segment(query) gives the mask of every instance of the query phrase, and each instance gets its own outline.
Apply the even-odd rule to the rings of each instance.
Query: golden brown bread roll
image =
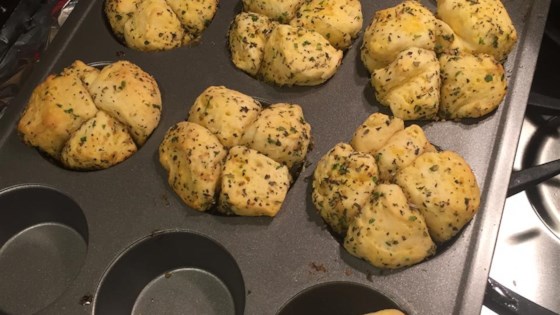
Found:
[[[291,178],[287,167],[262,154],[255,150],[242,146],[236,146],[230,149],[225,163],[223,169],[219,201],[220,203],[219,208],[221,212],[247,216],[267,216],[274,217],[280,209],[290,186]]]
[[[79,169],[83,170],[107,168],[124,160],[134,153],[146,140],[158,123],[162,106],[159,89],[154,79],[134,64],[124,61],[117,62],[109,65],[100,70],[85,64],[78,60],[62,71],[60,75],[51,75],[34,90],[18,125],[18,129],[22,135],[25,142],[40,149],[56,159],[60,159],[63,165],[71,169]]]
[[[326,223],[337,233],[346,233],[348,226],[369,200],[378,180],[378,170],[374,157],[368,154],[354,151],[350,145],[343,143],[339,143],[320,159],[313,175],[312,192],[313,203]]]
[[[296,12],[299,7],[305,0],[243,0],[243,7],[245,11],[249,12],[253,12],[264,15],[268,17],[273,20],[279,21],[281,23],[287,23],[294,17]]]
[[[168,130],[159,148],[159,157],[161,165],[168,171],[168,183],[188,206],[199,211],[207,211],[215,202],[215,193],[219,184],[224,160],[227,152],[216,136],[207,129],[195,123],[187,122],[180,122]]]
[[[360,0],[306,0],[297,12],[295,18],[290,21],[290,25],[304,28],[318,32],[330,42],[335,48],[343,50],[349,48],[353,41],[357,36],[362,27],[363,19]]]
[[[311,126],[305,121],[302,108],[296,104],[277,103],[270,106],[261,111],[256,120],[246,128],[240,143],[254,149],[278,162],[288,166],[290,168],[295,165],[302,163],[307,153],[311,137]]]
[[[61,158],[62,163],[69,168],[74,169],[103,169],[119,163],[129,157],[137,151],[137,147],[125,126],[114,119],[103,111],[98,111],[94,117],[82,124],[80,128],[74,132],[63,148]]]
[[[434,254],[436,248],[428,233],[425,221],[419,211],[409,207],[407,198],[398,185],[381,184],[376,187],[373,196],[356,217],[350,224],[344,242],[344,247],[353,255],[365,259],[374,266],[380,268],[398,268],[407,266],[417,263]]]
[[[356,129],[350,143],[354,149],[360,152],[368,153],[373,155],[384,146],[391,137],[396,133],[404,129],[404,123],[402,119],[395,117],[389,116],[379,113],[373,113]]]
[[[444,22],[454,31],[455,36],[459,38],[462,43],[463,52],[476,54],[481,53],[491,55],[498,61],[503,61],[512,49],[517,40],[517,34],[512,22],[505,8],[500,0],[479,0],[475,1],[467,0],[437,0],[437,15]]]
[[[418,2],[413,0],[407,0],[397,6],[382,10],[376,12],[372,21],[365,31],[363,44],[361,48],[361,58],[367,69],[372,72],[376,69],[385,67],[395,60],[396,56],[402,51],[414,47],[433,50],[435,45],[435,18],[432,13]]]
[[[497,62],[492,56],[486,55],[472,55],[468,54],[452,55],[442,54],[439,59],[441,66],[441,74],[442,78],[440,112],[441,117],[454,119],[470,117],[475,118],[483,116],[491,112],[497,108],[504,98],[507,91],[507,83],[503,66]]]
[[[215,198],[219,198],[218,206],[211,209],[227,214],[247,216],[267,216],[274,217],[280,210],[292,181],[289,167],[296,171],[298,166],[302,166],[309,147],[311,127],[305,120],[302,109],[299,105],[279,103],[262,109],[260,103],[248,95],[220,86],[210,86],[199,95],[189,112],[188,122],[181,122],[169,130],[160,146],[160,162],[169,174],[169,184],[188,206],[201,211],[208,210],[214,204]]]
[[[294,27],[287,25],[278,25],[273,29],[265,46],[264,50],[263,59],[259,73],[265,81],[271,82],[281,86],[286,85],[290,86],[294,85],[311,86],[318,85],[326,81],[332,77],[340,65],[343,55],[342,51],[336,49],[319,33],[298,27]]]
[[[251,97],[223,86],[210,86],[202,94],[198,96],[189,112],[188,121],[196,123],[208,129],[217,136],[220,141],[224,146],[229,148],[239,144],[244,133],[247,129],[257,118],[261,111],[261,107],[260,103]]]
[[[475,177],[466,161],[457,154],[449,151],[439,152],[427,139],[422,129],[415,124],[403,129],[403,121],[375,112],[356,131],[352,140],[354,148],[344,143],[339,143],[319,160],[315,169],[312,186],[312,200],[320,215],[334,232],[345,234],[344,246],[352,255],[364,259],[378,268],[398,268],[416,264],[435,253],[435,242],[440,243],[449,240],[474,216],[480,206],[480,191]]]
[[[135,65],[127,61],[118,61],[103,68],[98,75],[96,79],[89,87],[96,105],[100,109],[105,111],[128,127],[131,134],[137,144],[142,145],[158,124],[162,107],[161,95],[157,83],[154,78]]]
[[[417,48],[410,48],[399,53],[394,61],[386,67],[374,70],[371,77],[371,81],[376,91],[376,98],[381,104],[389,107],[395,116],[405,120],[433,119],[437,117],[439,107],[440,89],[440,65],[438,60],[434,51]]]
[[[377,160],[381,180],[386,181],[391,180],[396,173],[401,169],[411,164],[417,157],[423,153],[424,148],[426,148],[429,143],[422,129],[417,125],[412,125],[402,130],[397,132],[388,140],[384,146],[375,153],[376,162]]]
[[[146,51],[167,50],[187,44],[198,38],[211,21],[218,7],[218,0],[106,0],[104,10],[110,24],[116,36],[124,41],[127,46],[139,50]]]
[[[51,75],[43,82],[38,85],[33,92],[18,125],[18,129],[23,136],[24,141],[28,144],[38,148],[55,158],[59,159],[62,148],[71,135],[86,121],[95,116],[98,110],[93,101],[87,89],[77,75],[70,73],[59,75]]]
[[[254,76],[259,71],[264,54],[265,45],[268,40],[270,33],[275,25],[269,18],[263,15],[251,12],[243,12],[236,16],[230,28],[228,36],[228,42],[231,53],[232,61],[236,67]]]
[[[463,226],[470,221],[477,211],[480,203],[480,191],[475,176],[466,161],[456,153],[449,151],[425,153],[420,156],[411,164],[399,172],[395,178],[397,184],[402,187],[410,203],[421,212],[425,219],[432,238],[437,242],[443,242],[456,235]]]

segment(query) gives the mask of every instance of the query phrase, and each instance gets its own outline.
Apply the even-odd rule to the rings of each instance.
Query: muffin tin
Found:
[[[135,51],[122,46],[113,36],[103,14],[103,0],[80,2],[16,99],[0,119],[0,314],[161,314],[165,313],[214,314],[359,314],[395,306],[411,314],[479,314],[516,146],[549,1],[504,1],[521,38],[506,64],[510,86],[505,102],[495,113],[478,120],[421,123],[429,139],[440,147],[458,152],[468,161],[476,175],[483,193],[480,211],[461,233],[428,261],[402,270],[382,271],[348,254],[326,227],[311,202],[311,176],[317,161],[336,143],[350,140],[353,130],[370,114],[377,111],[388,112],[375,101],[366,70],[359,58],[360,36],[346,53],[340,68],[331,80],[318,87],[276,87],[256,80],[235,68],[229,58],[226,37],[229,24],[241,9],[240,1],[222,1],[215,17],[198,45],[153,53]],[[166,175],[158,160],[158,147],[167,129],[185,118],[196,97],[209,85],[220,85],[273,102],[293,102],[301,105],[312,128],[315,148],[307,155],[308,166],[296,180],[276,218],[256,218],[209,215],[187,208],[167,185]],[[34,87],[50,73],[60,71],[77,59],[87,62],[130,60],[155,77],[161,89],[163,101],[162,118],[159,125],[143,147],[131,158],[109,169],[90,172],[79,172],[63,169],[42,156],[38,151],[24,145],[14,127]],[[395,4],[389,1],[362,1],[365,25],[376,11]]]

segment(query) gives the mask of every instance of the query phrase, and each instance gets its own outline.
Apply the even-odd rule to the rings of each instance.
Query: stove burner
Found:
[[[557,116],[550,119],[539,127],[529,142],[523,161],[524,166],[528,166],[537,165],[552,161],[560,158],[560,117]],[[560,175],[554,178],[527,190],[527,195],[536,213],[547,227],[560,239]]]

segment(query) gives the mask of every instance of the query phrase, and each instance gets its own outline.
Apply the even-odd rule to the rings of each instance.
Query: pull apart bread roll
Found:
[[[311,137],[311,127],[305,120],[300,105],[279,103],[264,109],[259,115],[253,124],[248,127],[243,135],[241,143],[291,168],[303,162],[307,153]]]
[[[169,184],[188,206],[200,211],[207,211],[219,198],[218,206],[212,209],[226,214],[248,216],[275,216],[280,209],[292,182],[290,169],[302,165],[306,155],[311,137],[311,127],[305,120],[301,106],[293,104],[275,104],[263,109],[258,101],[249,96],[222,86],[210,86],[196,100],[189,113],[188,122],[182,122],[171,128],[160,146],[160,162],[169,173]]]
[[[311,86],[318,85],[326,81],[333,76],[340,65],[343,55],[342,51],[336,49],[322,36],[319,33],[298,27],[294,27],[287,25],[278,25],[272,31],[264,48],[263,59],[259,73],[265,81],[271,82],[281,86],[286,85],[290,86],[294,85]]]
[[[379,268],[398,268],[415,264],[434,254],[436,249],[434,242],[445,242],[455,235],[477,212],[480,202],[480,191],[474,175],[465,160],[455,153],[447,151],[439,152],[427,139],[422,129],[417,124],[404,128],[403,120],[376,113],[370,116],[354,133],[351,145],[340,143],[323,156],[315,169],[312,188],[312,199],[320,215],[333,231],[344,236],[344,247],[353,255],[364,259]]]
[[[73,65],[63,70],[59,76],[51,75],[35,89],[17,127],[27,144],[37,147],[54,158],[61,161],[63,165],[71,169],[86,170],[107,168],[124,160],[133,154],[146,140],[158,124],[162,105],[159,89],[155,80],[148,74],[129,62],[120,61],[105,67],[100,71],[79,61],[75,61]]]
[[[423,153],[426,147],[429,147],[429,143],[422,129],[417,125],[412,125],[396,133],[392,136],[382,148],[375,153],[375,157],[378,164],[381,181],[390,181],[396,173],[401,169],[411,164],[417,157]]]
[[[235,17],[229,31],[229,47],[234,65],[247,73],[265,81],[281,86],[315,86],[323,83],[332,77],[340,65],[343,57],[342,50],[348,48],[361,29],[363,20],[360,0],[243,0],[244,12]]]
[[[505,79],[505,72],[502,65],[496,62],[494,58],[488,55],[471,55],[467,54],[457,55],[451,55],[443,54],[440,57],[442,79],[440,113],[442,117],[453,119],[471,117],[475,118],[483,116],[495,110],[502,101],[507,91],[507,83]]]
[[[300,6],[305,0],[243,0],[243,6],[244,10],[248,12],[252,12],[264,15],[272,19],[281,23],[287,23],[294,18],[296,12]]]
[[[319,161],[314,173],[312,199],[321,216],[336,233],[345,234],[349,224],[363,208],[370,198],[378,180],[378,172],[375,160],[370,154],[354,151],[350,145],[343,143],[339,143],[324,156]]]
[[[480,191],[475,176],[465,160],[456,153],[448,151],[426,153],[417,158],[413,163],[399,172],[395,178],[397,183],[403,190],[411,204],[420,211],[425,218],[431,237],[437,242],[443,242],[451,238],[458,233],[461,228],[472,219],[478,209],[480,201]]]
[[[419,211],[409,207],[407,198],[399,186],[382,184],[376,187],[372,197],[362,210],[350,224],[344,242],[344,247],[353,255],[366,260],[376,267],[381,268],[398,268],[407,266],[417,263],[434,254],[436,248],[428,233],[425,221]]]
[[[215,202],[214,196],[219,183],[223,165],[227,152],[217,137],[207,129],[197,124],[189,122],[180,122],[168,130],[159,148],[160,163],[168,172],[168,183],[186,204],[192,208],[200,211],[204,211],[211,207]]]
[[[396,58],[391,64],[384,68],[374,70],[371,77],[371,82],[375,89],[377,100],[383,105],[390,107],[393,114],[398,117],[405,120],[430,119],[436,119],[439,107],[440,88],[440,65],[438,60],[434,51],[417,48],[410,48],[399,53]]]
[[[475,1],[465,0],[437,0],[437,15],[444,22],[454,31],[453,37],[459,37],[462,44],[463,51],[469,53],[481,53],[493,56],[498,61],[504,61],[517,41],[517,33],[505,8],[500,0],[479,0]],[[446,45],[446,41],[442,41],[442,45]]]
[[[129,62],[123,61],[118,61],[103,68],[98,75],[95,81],[90,85],[89,89],[92,94],[94,102],[98,108],[105,111],[118,120],[128,126],[130,132],[136,143],[140,145],[144,144],[148,137],[159,123],[161,108],[161,96],[155,79],[143,71],[137,66]]]
[[[404,130],[404,121],[400,118],[389,116],[379,113],[374,113],[367,118],[356,130],[350,143],[355,150],[373,155],[375,155],[387,142],[395,133]]]
[[[368,153],[375,157],[379,172],[379,179],[384,182],[389,182],[399,170],[409,165],[422,153],[435,151],[435,148],[431,145],[423,131],[418,125],[414,125],[404,128],[404,123],[401,119],[378,113],[374,113],[368,117],[364,123],[357,128],[350,143],[354,149],[361,152]]]
[[[268,17],[255,13],[250,12],[248,13],[241,13],[236,16],[230,28],[228,39],[232,60],[236,67],[244,71],[253,76],[257,75],[260,68],[264,53],[265,45],[273,28],[276,23],[271,21]]]
[[[301,27],[318,32],[324,37],[336,48],[342,50],[349,48],[353,41],[357,36],[362,27],[363,19],[360,0],[307,0],[298,10],[295,18],[290,23],[292,26]]]
[[[144,51],[167,50],[187,44],[198,38],[212,19],[217,9],[218,0],[106,0],[104,10],[110,24],[116,36],[124,41],[127,46],[131,48]]]
[[[97,109],[86,87],[75,73],[64,73],[60,75],[51,75],[43,82],[36,87],[18,124],[18,129],[21,133],[25,142],[30,145],[38,148],[59,160],[62,148],[70,137],[83,123],[96,115]]]
[[[204,91],[196,100],[189,112],[188,121],[196,123],[206,128],[218,137],[222,145],[229,148],[238,145],[244,132],[257,118],[261,110],[261,104],[251,97],[223,86],[211,86]]]
[[[504,71],[499,62],[503,62],[515,44],[517,37],[515,29],[508,14],[500,0],[437,0],[438,19],[418,2],[413,0],[407,0],[394,7],[378,11],[365,33],[361,53],[362,60],[372,75],[371,80],[376,93],[376,98],[382,105],[389,106],[394,115],[405,120],[449,118],[477,118],[494,111],[504,98],[506,82],[502,75]],[[484,81],[480,81],[480,76],[483,72]],[[440,57],[438,65],[436,54]]]
[[[287,167],[262,154],[255,150],[242,146],[236,146],[230,149],[228,156],[223,169],[223,175],[219,200],[219,208],[221,212],[247,216],[275,216],[280,209],[290,186],[291,178]]]
[[[413,0],[407,0],[397,6],[383,10],[377,11],[371,23],[365,31],[364,36],[363,44],[361,48],[361,58],[367,69],[372,73],[375,69],[384,68],[393,62],[401,51],[414,47],[433,50],[435,45],[435,18],[432,13],[418,2]]]
[[[98,111],[94,117],[87,121],[76,131],[73,134],[67,142],[62,151],[61,159],[64,165],[70,168],[79,169],[102,169],[107,168],[126,159],[137,151],[137,147],[127,129],[127,127],[103,111]]]

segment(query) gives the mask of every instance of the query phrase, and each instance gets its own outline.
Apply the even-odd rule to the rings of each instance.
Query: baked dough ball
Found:
[[[124,38],[127,46],[134,49],[147,51],[160,50],[167,50],[181,46],[183,39],[184,31],[178,18],[167,4],[165,0],[143,0],[138,6],[136,11],[125,25],[124,32]]]
[[[242,146],[236,146],[230,149],[227,159],[223,168],[223,176],[221,184],[221,189],[219,201],[219,209],[223,212],[246,216],[267,216],[274,217],[280,209],[284,200],[290,185],[291,178],[287,167],[260,153],[255,150]]]
[[[403,130],[395,133],[381,149],[376,152],[375,157],[377,161],[381,180],[386,181],[390,181],[399,170],[404,168],[412,163],[417,157],[423,153],[425,148],[428,147],[429,143],[422,129],[417,125],[411,125]]]
[[[399,53],[396,58],[391,64],[384,68],[374,70],[371,77],[371,80],[376,92],[376,98],[381,104],[389,107],[394,115],[404,120],[433,119],[437,117],[439,106],[440,88],[440,65],[438,60],[434,51],[418,48],[410,48]]]
[[[374,154],[383,147],[394,134],[400,131],[404,130],[404,122],[402,119],[378,113],[374,113],[367,118],[356,130],[350,143],[355,150],[366,153]]]
[[[221,143],[226,147],[233,147],[239,143],[243,134],[247,127],[255,121],[261,110],[261,104],[251,97],[223,86],[211,86],[204,91],[195,101],[189,112],[188,121],[196,123],[208,129],[217,136]]]
[[[62,163],[69,168],[74,169],[104,169],[121,162],[129,157],[138,150],[126,127],[110,116],[102,111],[98,111],[96,116],[83,123],[79,129],[74,132],[63,148],[61,158]]]
[[[62,72],[63,75],[76,75],[88,89],[90,85],[94,82],[98,75],[100,70],[94,67],[88,65],[77,59],[72,65],[64,69]]]
[[[27,106],[18,124],[18,130],[22,134],[24,142],[40,149],[56,159],[60,158],[61,151],[65,143],[78,128],[86,121],[95,116],[97,109],[86,87],[75,73],[67,73],[60,75],[51,75],[43,82],[36,87],[31,96]]]
[[[339,143],[324,156],[318,163],[313,176],[313,184],[312,199],[321,216],[336,233],[345,234],[349,224],[369,200],[372,194],[378,179],[378,172],[375,160],[370,154],[354,151],[350,145],[343,143]]]
[[[138,145],[142,145],[158,124],[159,122],[162,103],[159,89],[157,83],[154,78],[132,63],[125,61],[118,61],[103,68],[98,75],[96,79],[89,87],[96,105],[100,109],[105,111],[128,127],[133,138]]]
[[[116,36],[120,38],[124,39],[124,32],[125,26],[128,21],[133,15],[137,8],[139,4],[143,0],[106,0],[104,10],[110,24]]]
[[[441,91],[440,116],[451,119],[471,117],[475,118],[483,116],[495,110],[502,101],[505,96],[507,89],[507,85],[504,68],[492,57],[488,55],[451,55],[443,54],[440,58],[442,82]]]
[[[278,25],[272,31],[264,49],[263,60],[261,64],[260,73],[264,80],[279,85],[298,85],[309,86],[318,85],[326,81],[333,76],[340,64],[343,56],[342,51],[336,49],[322,36],[316,32],[307,30],[303,28],[294,27],[287,25]]]
[[[157,84],[152,77],[130,62],[122,61],[111,64],[100,70],[77,60],[58,75],[51,75],[34,90],[18,125],[18,129],[26,143],[36,147],[58,160],[66,167],[72,169],[86,170],[107,168],[124,160],[136,152],[138,147],[144,143],[158,123],[161,109],[161,98]]]
[[[372,72],[376,69],[385,67],[395,60],[400,52],[409,48],[414,47],[433,50],[435,45],[435,18],[432,13],[418,2],[413,0],[407,0],[397,6],[383,10],[377,11],[371,23],[365,31],[364,36],[363,44],[361,48],[361,58],[368,70]]]
[[[438,55],[442,53],[452,54],[465,53],[472,53],[472,50],[469,44],[459,37],[455,33],[448,24],[436,18],[436,42],[434,50]]]
[[[192,39],[198,37],[211,22],[218,8],[219,0],[165,0],[169,6],[177,16],[188,34],[189,34]],[[182,44],[186,44],[189,42],[185,42]]]
[[[197,124],[189,122],[180,122],[168,130],[159,148],[159,157],[161,165],[168,171],[168,183],[184,202],[190,207],[199,211],[205,211],[215,203],[215,193],[220,181],[223,163],[227,153],[217,137],[207,129]]]
[[[426,153],[421,155],[410,165],[399,172],[395,178],[396,182],[403,190],[411,204],[420,211],[425,218],[431,237],[437,242],[443,242],[453,237],[467,223],[472,219],[478,209],[480,201],[480,191],[475,177],[466,161],[456,153],[447,151],[436,153]]]
[[[335,48],[343,50],[348,48],[352,44],[352,40],[357,36],[362,27],[363,19],[360,0],[306,0],[297,12],[295,19],[291,20],[290,24],[297,27],[301,27],[318,32],[326,38]]]
[[[479,0],[475,1],[467,0],[437,0],[437,14],[440,19],[449,25],[454,32],[459,37],[467,44],[468,52],[477,53],[482,53],[492,55],[496,60],[501,61],[505,59],[517,41],[517,33],[507,12],[500,0]]]
[[[299,7],[305,0],[242,0],[243,4],[244,10],[261,14],[266,16],[274,20],[278,21],[282,23],[287,23],[294,17],[296,12]]]
[[[419,262],[435,253],[435,246],[428,233],[425,220],[418,211],[409,207],[407,199],[399,186],[382,184],[376,187],[372,198],[350,224],[344,242],[344,246],[352,255],[362,258],[379,268],[398,268],[408,266]]]
[[[116,36],[124,41],[128,47],[144,51],[167,50],[186,44],[199,37],[202,32],[212,19],[217,9],[218,0],[106,0],[104,10],[110,24]]]
[[[169,174],[169,184],[189,207],[202,211],[209,209],[214,204],[215,196],[219,194],[219,205],[212,209],[228,214],[247,216],[275,216],[280,209],[292,181],[289,168],[303,165],[310,141],[310,126],[305,120],[300,106],[291,104],[275,104],[261,110],[261,104],[249,96],[222,86],[210,86],[196,100],[189,113],[188,122],[181,122],[171,129],[160,146],[160,161]]]
[[[307,153],[311,136],[311,126],[305,121],[301,107],[295,104],[291,104],[279,103],[263,109],[253,124],[247,128],[240,143],[252,148],[282,164],[286,165],[290,168],[303,162]]]
[[[275,24],[266,16],[251,12],[247,13],[243,12],[236,16],[230,28],[228,38],[229,46],[231,53],[232,60],[236,67],[252,75],[256,75],[260,67],[263,58],[265,45]]]

